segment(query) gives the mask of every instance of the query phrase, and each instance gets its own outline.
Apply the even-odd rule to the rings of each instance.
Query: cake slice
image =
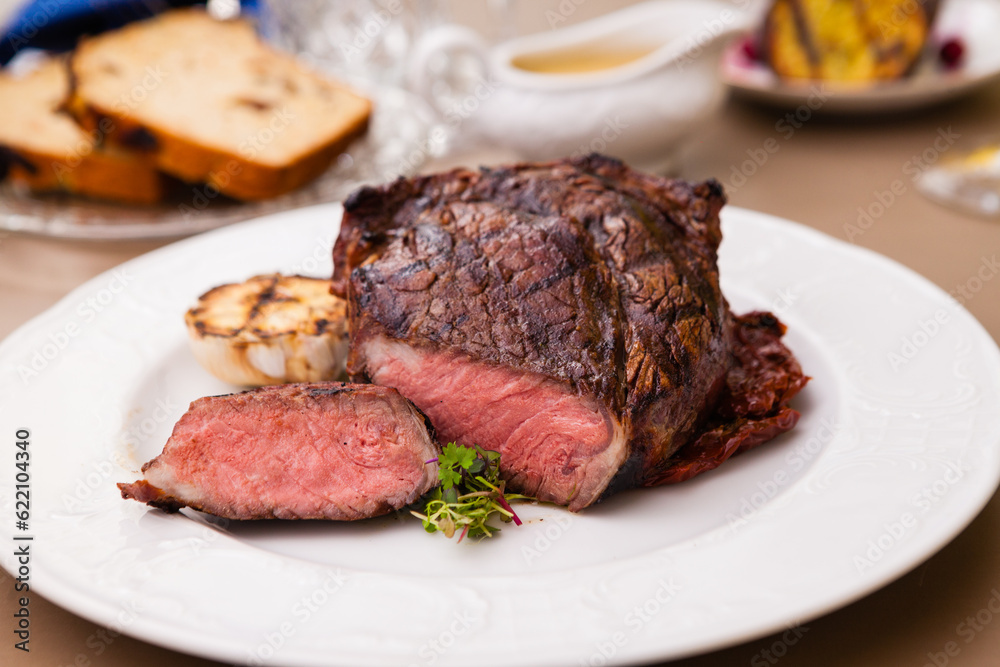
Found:
[[[0,108],[0,175],[38,191],[64,190],[91,197],[134,203],[151,203],[160,199],[165,187],[163,178],[146,156],[110,147],[100,146],[94,133],[82,129],[63,109],[69,90],[69,76],[65,61],[53,58],[44,60],[37,69],[22,77],[0,72],[0,100],[6,101]]]
[[[246,200],[269,198],[296,189],[321,174],[352,139],[365,131],[372,103],[342,85],[323,78],[301,66],[293,57],[274,51],[259,40],[251,25],[243,21],[217,21],[198,8],[172,11],[81,42],[70,63],[75,86],[70,107],[83,126],[97,129],[110,118],[114,127],[107,140],[132,150],[145,151],[162,171],[189,182],[206,182],[231,197]]]

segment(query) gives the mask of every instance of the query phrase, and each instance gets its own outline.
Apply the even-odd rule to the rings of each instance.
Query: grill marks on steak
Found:
[[[727,331],[730,314],[718,284],[716,250],[721,238],[718,214],[725,200],[720,187],[714,180],[699,184],[660,178],[633,171],[616,160],[595,156],[547,165],[521,165],[488,173],[479,187],[485,195],[504,205],[579,221],[586,228],[598,253],[616,278],[617,297],[624,315],[624,349],[628,350],[619,380],[628,397],[623,408],[631,423],[631,456],[639,460],[634,469],[651,470],[673,454],[702,421],[729,365]]]
[[[143,466],[145,479],[132,484],[118,484],[123,495],[172,512],[186,506],[231,519],[319,519],[352,520],[384,514],[413,502],[437,482],[437,465],[424,463],[439,454],[422,415],[394,389],[338,383],[276,385],[246,392],[196,400],[176,425],[161,454]]]
[[[557,217],[543,218],[486,204],[476,204],[449,201],[395,237],[377,262],[360,266],[353,277],[358,309],[370,314],[351,331],[362,342],[370,333],[384,333],[399,340],[418,340],[502,365],[508,364],[570,382],[606,401],[617,412],[624,396],[615,369],[606,362],[622,354],[620,338],[621,313],[616,300],[612,276],[590,244],[586,231]]]
[[[514,488],[579,510],[598,499],[604,490],[671,481],[671,467],[684,457],[677,451],[714,431],[720,441],[750,442],[738,429],[754,430],[753,420],[773,419],[805,381],[796,366],[774,366],[790,388],[766,415],[738,414],[741,397],[750,397],[754,382],[735,382],[745,365],[738,351],[781,342],[744,341],[719,287],[716,254],[721,237],[718,215],[725,199],[716,181],[695,184],[636,173],[617,161],[597,155],[542,164],[527,164],[475,172],[460,170],[359,190],[348,199],[334,257],[333,291],[348,299],[352,338],[349,372],[398,389],[426,412],[444,439],[501,450],[504,472]],[[770,425],[772,435],[794,424],[787,417]],[[711,449],[706,439],[698,458]],[[727,414],[720,400],[735,406]]]
[[[500,450],[507,477],[526,493],[572,507],[584,507],[597,499],[627,455],[621,416],[625,395],[617,367],[624,356],[620,311],[614,278],[594,248],[587,230],[560,217],[542,217],[481,202],[446,201],[394,236],[379,261],[359,266],[352,277],[355,300],[348,309],[366,316],[352,320],[352,352],[347,365],[356,374],[363,365],[372,381],[394,387],[415,401],[440,428],[441,438]],[[390,355],[381,341],[421,341],[412,355],[398,345]]]

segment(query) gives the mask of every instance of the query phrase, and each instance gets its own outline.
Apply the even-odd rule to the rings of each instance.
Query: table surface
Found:
[[[775,128],[786,112],[761,108],[731,100],[718,118],[694,138],[681,164],[681,174],[689,178],[717,177],[729,186],[731,203],[784,217],[894,258],[950,292],[973,277],[984,259],[1000,252],[1000,222],[960,215],[933,204],[916,192],[906,164],[932,146],[940,130],[960,135],[955,149],[984,135],[995,134],[1000,116],[1000,83],[957,102],[928,111],[875,120],[810,119],[790,137]],[[671,664],[686,667],[711,667],[736,664],[798,666],[852,665],[877,667],[939,665],[962,667],[1000,664],[1000,618],[987,609],[991,599],[1000,598],[1000,500],[995,496],[980,516],[948,546],[906,576],[858,602],[805,624],[800,638],[788,645],[776,635]],[[120,263],[164,244],[155,242],[78,243],[0,233],[0,339],[50,306],[80,283]],[[31,654],[14,650],[9,636],[0,643],[0,665],[208,665],[215,664],[123,637],[116,637],[34,595],[31,602],[32,628]],[[1000,280],[989,280],[965,305],[995,338],[1000,341]],[[861,234],[857,235],[859,211],[867,209],[898,180],[905,191]],[[771,137],[780,147],[744,182],[732,178],[735,171]],[[16,605],[11,579],[0,573],[0,618],[10,619]],[[501,151],[473,152],[450,161],[473,163],[509,155]],[[978,614],[982,629],[971,635],[958,626]],[[582,6],[581,18],[598,10]]]

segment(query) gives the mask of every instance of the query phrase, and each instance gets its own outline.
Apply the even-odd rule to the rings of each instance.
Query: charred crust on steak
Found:
[[[761,444],[794,427],[800,415],[786,403],[806,385],[810,378],[804,375],[794,355],[781,341],[785,326],[771,313],[755,311],[741,316],[734,316],[732,322],[733,364],[719,389],[714,410],[699,428],[700,435],[684,446],[655,470],[647,473],[644,486],[679,482],[716,467],[732,456]],[[629,472],[624,468],[608,488],[628,488],[636,478],[628,479]]]
[[[546,163],[460,169],[363,188],[349,197],[334,251],[333,293],[347,299],[352,339],[348,370],[352,377],[374,377],[366,355],[368,340],[400,341],[418,354],[444,354],[520,374],[532,374],[561,383],[570,393],[596,401],[627,434],[627,457],[607,473],[608,490],[676,481],[679,460],[687,471],[701,471],[795,423],[785,404],[806,382],[793,358],[779,340],[784,327],[769,313],[735,318],[719,287],[717,249],[722,237],[719,215],[727,197],[716,179],[695,183],[635,172],[615,158],[593,154]],[[755,382],[774,388],[774,396],[755,395]],[[695,466],[683,452],[695,452],[705,465]]]
[[[344,393],[345,391],[345,383],[329,383],[324,386],[309,386],[306,391],[311,398],[316,398]]]
[[[374,186],[362,186],[351,193],[343,202],[343,207],[345,212],[357,212],[361,210],[366,206],[377,206],[380,200],[380,196],[379,189]]]
[[[142,502],[170,513],[175,513],[188,505],[144,480],[140,480],[133,483],[117,483],[123,499],[132,499]]]

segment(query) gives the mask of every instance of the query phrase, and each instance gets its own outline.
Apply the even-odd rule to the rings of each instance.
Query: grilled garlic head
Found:
[[[193,352],[200,364],[219,379],[236,385],[259,386],[292,382],[315,382],[335,379],[343,375],[348,343],[345,302],[329,293],[329,280],[273,274],[254,277],[242,283],[222,285],[211,290],[200,297],[196,306],[188,311],[185,318]]]

